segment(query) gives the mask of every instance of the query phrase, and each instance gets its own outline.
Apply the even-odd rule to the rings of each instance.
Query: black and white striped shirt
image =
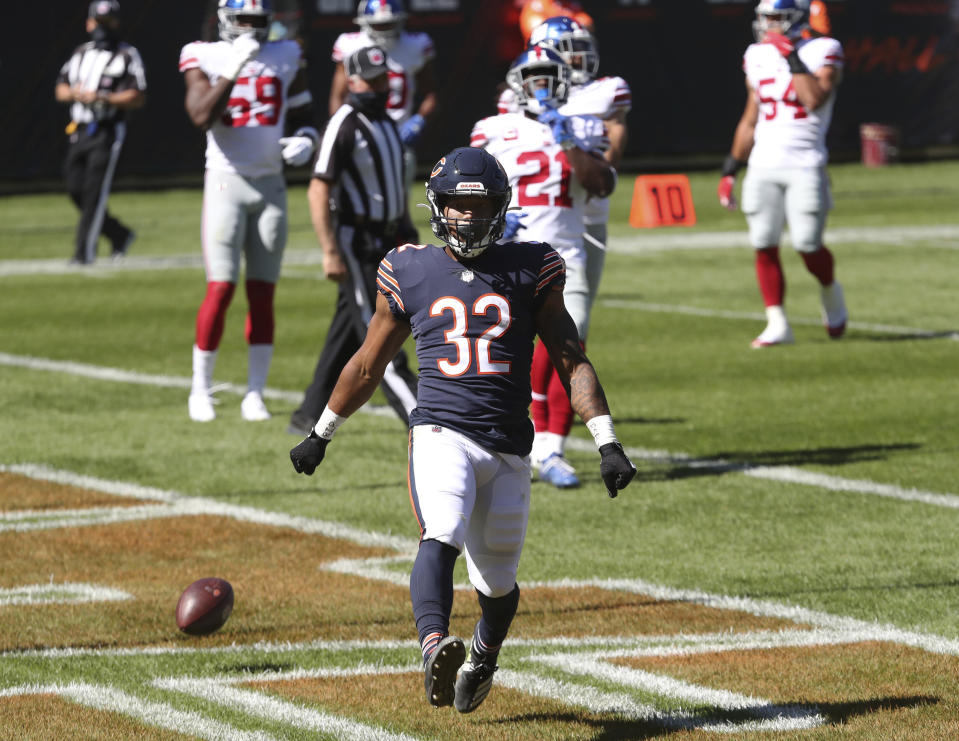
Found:
[[[79,46],[58,73],[57,84],[66,83],[72,87],[78,85],[87,90],[108,93],[137,89],[145,92],[147,87],[143,64],[137,48],[122,42],[115,48],[98,48],[92,41]],[[89,106],[76,102],[71,105],[72,120],[81,124],[93,122],[115,122],[123,119],[123,111],[101,101]]]
[[[339,108],[326,125],[318,150],[313,176],[336,184],[333,195],[341,223],[354,223],[364,221],[378,223],[396,222],[405,214],[406,198],[404,175],[403,148],[395,123],[387,116],[371,118],[347,102]]]

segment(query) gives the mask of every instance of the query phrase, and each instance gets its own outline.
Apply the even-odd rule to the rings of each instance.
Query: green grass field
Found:
[[[827,232],[852,318],[845,338],[831,342],[819,322],[818,287],[791,249],[783,252],[796,345],[757,351],[748,345],[764,324],[742,215],[724,212],[715,201],[716,173],[690,174],[698,225],[637,231],[627,223],[634,176],[623,175],[614,198],[610,249],[587,348],[606,389],[620,436],[640,469],[635,482],[614,501],[605,496],[590,435],[578,423],[569,454],[585,485],[561,492],[534,482],[531,524],[519,576],[524,597],[489,701],[469,717],[429,708],[424,701],[405,582],[418,532],[406,491],[406,435],[395,417],[363,411],[342,427],[315,477],[294,475],[286,423],[309,379],[336,297],[322,273],[302,186],[290,189],[290,241],[277,297],[276,353],[269,380],[272,421],[242,423],[238,404],[246,376],[243,296],[233,302],[217,364],[218,420],[206,425],[189,422],[186,411],[195,312],[205,289],[199,254],[199,191],[116,192],[110,208],[140,235],[126,261],[67,270],[76,215],[65,194],[0,198],[0,612],[0,738],[630,738],[955,739],[959,732],[959,162],[871,168],[832,166],[835,207]],[[181,635],[172,620],[177,595],[192,579],[216,574],[236,586],[236,610],[223,630],[205,639]],[[472,592],[457,592],[453,628],[468,634],[478,613]],[[128,598],[71,596],[78,586],[119,590]],[[426,210],[414,209],[424,239]]]

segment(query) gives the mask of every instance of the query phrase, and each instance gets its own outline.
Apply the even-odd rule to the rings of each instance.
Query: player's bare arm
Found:
[[[375,312],[368,326],[364,343],[345,366],[339,377],[326,407],[310,434],[289,452],[296,473],[312,475],[325,456],[325,450],[337,427],[369,400],[382,379],[387,366],[397,354],[411,331],[409,324],[396,319],[390,310],[388,301],[382,294],[378,294]]]
[[[583,186],[589,194],[598,197],[605,197],[611,194],[615,186],[616,180],[615,171],[608,161],[597,153],[588,152],[578,147],[573,147],[565,151],[566,155],[577,179]]]
[[[216,83],[212,83],[205,73],[200,68],[192,68],[183,73],[186,86],[185,108],[192,123],[204,131],[210,128],[226,109],[235,80],[224,77],[219,78]]]
[[[841,81],[841,71],[832,65],[825,65],[813,73],[802,73],[793,75],[793,84],[798,98],[807,110],[816,110],[828,100]]]
[[[436,111],[438,103],[436,89],[434,67],[433,60],[428,60],[420,69],[416,74],[415,80],[416,86],[416,91],[423,96],[421,101],[417,109],[417,114],[428,120]]]
[[[329,107],[329,115],[332,116],[342,105],[345,101],[348,93],[347,77],[343,63],[338,63],[335,67],[333,76],[331,82],[328,107]]]
[[[754,143],[754,135],[759,113],[759,103],[757,94],[747,82],[746,87],[747,95],[744,110],[735,130],[730,154],[738,160],[745,162],[748,158]]]
[[[337,241],[330,204],[332,184],[325,180],[313,177],[309,185],[307,195],[311,218],[318,242],[323,252],[323,267],[326,277],[330,280],[336,282],[344,282],[348,276],[348,270]]]
[[[610,414],[605,396],[594,369],[584,351],[573,320],[566,309],[561,288],[550,292],[535,318],[538,335],[545,345],[565,387],[569,393],[572,407],[584,422],[598,416]]]
[[[396,356],[411,331],[409,324],[399,320],[392,314],[387,299],[381,294],[377,294],[376,309],[368,327],[364,343],[346,365],[341,373],[328,403],[329,408],[341,417],[348,417],[368,401],[381,381],[388,365]]]
[[[606,161],[614,168],[618,167],[622,160],[628,140],[628,129],[626,123],[627,112],[623,110],[618,110],[611,116],[603,121],[610,144],[604,155]]]
[[[560,288],[550,292],[535,316],[537,332],[548,350],[562,382],[569,393],[572,408],[586,424],[594,438],[601,456],[600,473],[610,498],[617,496],[619,490],[625,488],[635,475],[636,470],[614,433],[612,419],[604,392],[592,365],[586,356],[579,339],[574,322],[567,312]]]

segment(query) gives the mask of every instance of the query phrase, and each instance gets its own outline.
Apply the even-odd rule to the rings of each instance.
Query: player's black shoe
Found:
[[[485,699],[491,689],[494,674],[498,667],[495,664],[495,658],[473,662],[473,658],[475,654],[471,645],[469,661],[460,672],[455,684],[455,695],[454,704],[459,713],[469,713],[476,709]]]
[[[454,687],[457,671],[464,662],[466,654],[465,644],[456,636],[446,636],[438,645],[427,661],[424,668],[425,678],[425,689],[428,702],[434,707],[443,707],[453,704],[454,696]]]

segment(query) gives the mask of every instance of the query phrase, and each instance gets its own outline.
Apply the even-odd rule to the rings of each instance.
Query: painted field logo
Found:
[[[686,729],[720,733],[792,732],[835,723],[869,737],[894,737],[896,710],[909,710],[911,727],[934,734],[957,723],[959,642],[774,603],[673,589],[633,579],[523,583],[524,598],[488,701],[471,716],[428,709],[422,697],[421,660],[409,626],[408,579],[416,538],[361,531],[337,523],[292,516],[29,466],[1,467],[0,557],[5,565],[0,600],[0,724],[40,737],[51,722],[70,730],[80,716],[119,737],[137,737],[147,725],[204,738],[271,738],[304,733],[356,739],[651,737]],[[209,571],[230,580],[238,594],[234,614],[221,632],[202,639],[179,634],[172,616],[180,586]],[[457,599],[467,612],[454,609],[452,631],[468,636],[475,618],[471,600]],[[70,703],[86,708],[79,717]]]

